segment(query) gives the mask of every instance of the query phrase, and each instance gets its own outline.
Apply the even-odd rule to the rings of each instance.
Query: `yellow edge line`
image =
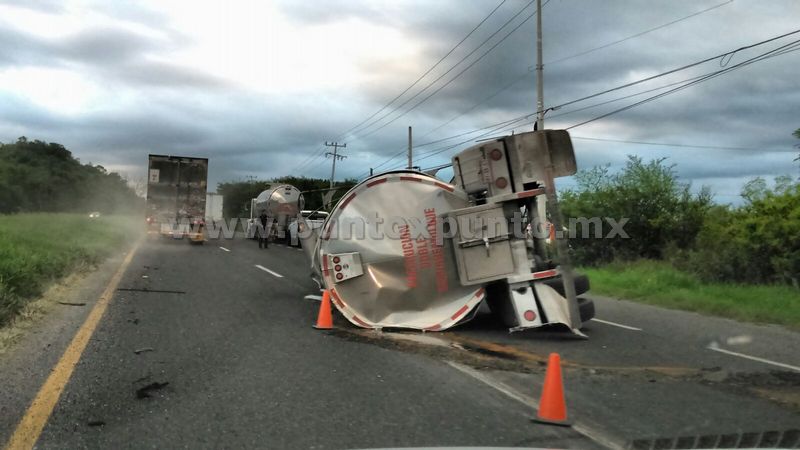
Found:
[[[58,401],[78,362],[106,309],[121,279],[141,242],[136,243],[127,255],[67,348],[34,399],[16,428],[14,433],[6,445],[6,450],[23,450],[32,449],[36,443]]]

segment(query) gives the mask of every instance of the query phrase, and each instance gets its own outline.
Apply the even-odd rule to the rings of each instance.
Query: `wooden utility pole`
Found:
[[[408,128],[408,153],[407,157],[408,161],[407,168],[409,170],[413,169],[413,157],[412,134],[412,128],[410,125]]]
[[[540,131],[544,129],[543,76],[542,36],[542,13],[541,0],[537,0],[537,60],[536,67],[537,89],[537,118],[536,129]]]
[[[564,290],[569,305],[571,322],[570,326],[576,334],[583,335],[577,330],[581,327],[580,312],[576,297],[573,271],[567,241],[567,236],[564,236],[562,218],[555,186],[552,158],[548,154],[548,165],[546,169],[546,195],[548,207],[550,211],[550,221],[555,230],[556,246]],[[536,66],[537,82],[537,117],[536,130],[544,131],[544,112],[542,30],[542,11],[541,0],[537,0],[537,62]]]
[[[334,184],[335,171],[336,165],[336,161],[344,159],[348,156],[338,154],[338,148],[346,148],[346,143],[342,144],[338,144],[338,142],[329,143],[326,141],[324,145],[327,147],[334,147],[334,151],[325,153],[326,157],[331,156],[332,158],[332,170],[330,180],[330,188],[333,188]]]

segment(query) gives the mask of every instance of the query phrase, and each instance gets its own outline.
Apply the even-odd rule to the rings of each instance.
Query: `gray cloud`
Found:
[[[0,5],[8,5],[16,7],[20,7],[36,11],[50,13],[59,13],[65,10],[64,2],[57,0],[30,0],[22,2],[14,0],[0,0]]]
[[[317,157],[299,173],[293,171],[299,162],[381,107],[441,57],[497,3],[446,1],[433,4],[419,0],[396,3],[354,1],[337,4],[279,1],[281,12],[298,27],[358,20],[392,28],[418,43],[420,59],[412,64],[386,56],[357,66],[369,81],[353,90],[266,95],[256,94],[195,69],[165,62],[158,53],[190,46],[193,38],[174,31],[164,14],[125,3],[99,3],[94,9],[117,20],[127,20],[160,31],[153,37],[114,26],[87,29],[58,41],[46,40],[0,21],[0,66],[65,66],[138,94],[120,111],[111,98],[101,109],[76,116],[58,116],[26,103],[24,99],[0,91],[0,141],[14,140],[19,134],[64,143],[82,158],[128,169],[141,166],[148,152],[197,154],[211,158],[212,183],[248,176],[265,177],[289,174],[328,177],[330,162]],[[623,165],[627,154],[669,158],[684,179],[708,185],[727,196],[750,177],[793,172],[792,159],[797,151],[791,132],[798,127],[795,108],[800,102],[797,80],[797,52],[748,67],[657,101],[574,130],[575,135],[608,137],[615,139],[758,148],[765,151],[683,149],[575,140],[575,145],[581,167],[610,163],[615,170]],[[608,48],[545,66],[546,105],[554,105],[795,29],[798,6],[792,2],[744,2],[738,0],[713,11]],[[445,138],[535,110],[535,76],[526,74],[534,63],[534,23],[532,19],[482,60],[412,112],[370,136],[348,135],[347,158],[336,171],[343,176],[357,176],[404,148],[406,127],[413,124],[416,143]],[[545,8],[545,61],[552,61],[602,45],[723,2],[650,2],[643,8],[621,1],[553,0]],[[643,97],[639,97],[559,117],[574,109],[719,68],[717,61],[694,70],[548,113],[549,126],[571,126]],[[527,2],[507,2],[482,28],[415,89],[421,88],[470,51]],[[425,134],[522,76],[522,80],[479,107],[433,133]],[[425,167],[446,162],[456,149],[419,162]],[[730,65],[756,54],[755,50],[735,55]],[[463,139],[458,139],[420,149],[422,153]],[[37,8],[58,14],[57,4]],[[444,82],[460,71],[464,64],[443,78]],[[437,88],[438,83],[408,106]]]
[[[87,29],[61,39],[42,39],[0,21],[0,66],[28,66],[80,68],[81,73],[141,88],[212,88],[233,87],[232,83],[196,69],[181,66],[153,59],[152,55],[161,51],[178,48],[186,44],[185,40],[179,37],[174,40],[168,37],[158,38],[147,36],[119,27],[97,27]]]

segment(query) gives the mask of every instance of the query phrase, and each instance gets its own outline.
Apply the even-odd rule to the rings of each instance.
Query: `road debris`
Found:
[[[147,352],[151,352],[155,350],[151,347],[145,347],[143,348],[142,348],[134,350],[134,353],[138,355],[139,354]]]
[[[59,301],[58,303],[62,305],[71,306],[84,306],[87,304],[84,302],[67,302]]]
[[[87,424],[88,426],[93,427],[103,426],[106,424],[105,421],[101,420],[90,420],[92,421],[88,421]]]
[[[167,382],[162,383],[158,382],[153,382],[136,390],[136,399],[142,399],[151,397],[150,393],[153,391],[160,390],[170,384]]]
[[[150,379],[152,374],[148,373],[147,375],[143,376],[132,382],[132,384],[137,384],[146,381]]]
[[[157,293],[181,294],[186,294],[186,291],[174,290],[163,290],[143,288],[118,288],[117,291],[134,292]]]

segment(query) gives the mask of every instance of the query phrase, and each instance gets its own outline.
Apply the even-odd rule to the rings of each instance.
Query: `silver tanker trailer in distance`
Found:
[[[288,225],[298,217],[304,206],[304,200],[301,191],[292,185],[284,184],[273,184],[266,187],[256,198],[251,201],[251,215],[246,231],[248,237],[257,237],[259,216],[264,212],[271,222],[270,240],[288,241]]]
[[[469,320],[483,301],[513,331],[552,325],[563,326],[579,336],[582,323],[594,316],[594,304],[571,294],[562,279],[562,272],[570,267],[557,264],[553,259],[554,250],[549,242],[549,224],[540,223],[543,202],[538,201],[552,186],[552,178],[575,174],[576,166],[571,141],[567,131],[548,130],[520,134],[483,142],[460,152],[452,159],[455,177],[451,185],[417,171],[394,171],[367,178],[345,194],[331,212],[322,228],[301,235],[315,275],[323,287],[329,290],[333,304],[352,324],[367,328],[406,328],[431,331],[441,331]],[[588,280],[581,276],[571,285],[578,296],[588,289]],[[359,223],[366,227],[359,233]]]

